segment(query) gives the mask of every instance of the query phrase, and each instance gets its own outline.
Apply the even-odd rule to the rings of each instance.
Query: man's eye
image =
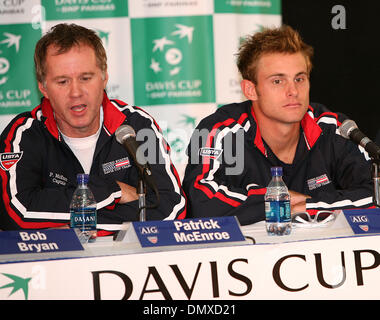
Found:
[[[59,86],[60,85],[63,85],[67,83],[67,80],[62,80],[58,81]]]
[[[274,82],[272,83],[277,85],[282,83],[282,80],[278,79],[274,79],[273,81]]]

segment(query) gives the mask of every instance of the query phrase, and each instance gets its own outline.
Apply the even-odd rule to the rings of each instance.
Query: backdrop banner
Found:
[[[239,76],[235,62],[235,55],[240,43],[245,36],[261,30],[265,27],[281,26],[281,0],[112,0],[14,0],[0,2],[0,132],[15,114],[30,110],[39,104],[41,96],[35,78],[33,62],[34,46],[42,34],[58,23],[76,23],[95,30],[101,38],[108,54],[109,82],[106,90],[109,96],[143,108],[156,119],[172,149],[173,160],[182,178],[187,159],[184,152],[193,130],[200,120],[224,104],[243,100],[240,89]]]

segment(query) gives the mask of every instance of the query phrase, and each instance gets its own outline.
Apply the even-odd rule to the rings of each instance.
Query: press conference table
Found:
[[[285,236],[270,236],[266,234],[264,222],[242,227],[242,232],[246,238],[246,242],[212,245],[192,245],[158,248],[141,248],[139,244],[114,241],[112,237],[99,238],[95,244],[84,244],[84,250],[55,253],[0,255],[0,299],[91,299],[176,299],[187,300],[282,299],[380,299],[380,234],[374,234],[362,236],[355,235],[345,219],[344,215],[340,213],[335,221],[326,227],[314,228],[293,228],[291,235]],[[26,293],[22,288],[10,294],[15,284],[9,275],[15,275],[28,289]]]

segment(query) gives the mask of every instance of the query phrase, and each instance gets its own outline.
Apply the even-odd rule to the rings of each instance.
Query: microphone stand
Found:
[[[146,176],[151,176],[152,174],[149,165],[148,166],[143,168],[142,170],[138,170],[139,174],[138,173],[139,180],[138,178],[137,192],[138,196],[139,214],[139,221],[141,222],[145,222],[146,220],[146,209],[149,208],[147,209],[157,208],[159,204],[160,200],[159,193],[156,187],[154,185],[153,190],[156,195],[156,200],[155,204],[148,206],[146,204]]]
[[[372,160],[372,172],[374,187],[373,201],[375,206],[380,207],[380,157],[375,159],[373,157]]]
[[[142,222],[146,221],[146,201],[145,197],[146,191],[146,187],[145,182],[143,177],[139,173],[139,177],[137,189],[138,198],[139,212],[139,221]]]

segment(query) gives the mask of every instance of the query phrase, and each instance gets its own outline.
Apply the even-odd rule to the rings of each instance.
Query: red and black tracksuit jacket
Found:
[[[76,175],[83,172],[81,164],[61,137],[54,119],[53,110],[48,99],[43,98],[41,104],[31,111],[23,113],[15,117],[1,134],[0,143],[0,177],[2,193],[0,203],[0,229],[9,230],[57,227],[69,223],[69,205],[76,186]],[[153,175],[157,185],[160,197],[159,208],[147,209],[147,220],[155,220],[184,218],[186,214],[186,201],[177,172],[170,159],[168,145],[164,139],[160,129],[152,117],[140,108],[128,105],[118,100],[109,100],[105,93],[102,104],[104,119],[100,135],[97,142],[90,174],[89,186],[93,193],[97,202],[97,220],[99,229],[114,231],[119,229],[122,222],[138,220],[138,202],[134,201],[126,204],[117,204],[121,196],[121,191],[115,180],[137,187],[138,177],[137,172],[132,159],[122,145],[117,142],[114,133],[121,124],[128,124],[137,132],[142,129],[150,129],[154,132],[157,163],[150,163]],[[146,197],[147,206],[156,202],[155,193],[148,186]]]
[[[321,104],[311,104],[301,123],[301,132],[295,158],[292,164],[286,164],[279,160],[261,137],[250,100],[245,102],[226,105],[201,121],[194,132],[187,150],[189,162],[186,168],[183,186],[188,198],[188,217],[223,216],[237,216],[242,225],[254,223],[265,219],[264,198],[266,187],[271,179],[271,166],[283,166],[283,178],[289,189],[311,196],[307,201],[306,208],[312,214],[319,210],[366,207],[371,207],[373,190],[371,175],[371,166],[368,155],[363,149],[339,135],[338,128],[346,117],[344,115],[331,112]],[[225,152],[232,149],[231,153],[235,158],[235,163],[231,163],[231,157]],[[230,169],[238,168],[240,162],[241,169],[238,174]],[[203,130],[207,135],[199,134]]]

